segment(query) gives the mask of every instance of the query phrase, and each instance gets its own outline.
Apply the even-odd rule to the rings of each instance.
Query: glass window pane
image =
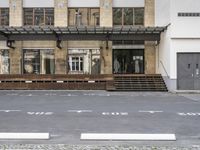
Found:
[[[69,26],[74,26],[75,24],[75,14],[76,10],[74,9],[68,9],[68,22]]]
[[[9,50],[0,50],[0,74],[8,74],[10,73],[9,69],[10,71],[10,63],[9,54]]]
[[[40,74],[40,54],[39,50],[24,50],[24,56],[23,60],[24,70],[24,74]]]
[[[54,51],[51,49],[47,50],[40,50],[40,58],[41,62],[40,65],[41,69],[39,70],[41,70],[41,74],[54,74],[55,72],[55,63],[54,59],[55,61]]]
[[[34,25],[36,25],[40,26],[45,25],[44,20],[44,8],[35,8],[34,11]]]
[[[125,8],[124,11],[124,25],[133,25],[133,8]]]
[[[134,9],[135,19],[135,25],[144,25],[144,8],[136,8]]]
[[[100,10],[98,9],[90,9],[90,16],[89,25],[92,26],[99,26],[100,24]]]
[[[24,25],[33,25],[33,9],[31,8],[26,8],[28,9],[24,9]]]
[[[116,25],[122,25],[122,9],[120,8],[116,8],[114,9],[113,10],[113,24]]]
[[[54,25],[54,9],[52,8],[46,8],[45,11],[45,25]]]
[[[8,27],[9,23],[9,9],[7,8],[0,8],[0,25],[7,25]]]

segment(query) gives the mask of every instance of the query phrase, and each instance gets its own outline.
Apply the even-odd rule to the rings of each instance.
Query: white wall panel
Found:
[[[68,7],[99,7],[100,5],[99,1],[101,0],[68,0]]]
[[[9,0],[0,0],[0,7],[9,7]]]
[[[54,0],[24,0],[23,3],[23,7],[54,7]]]
[[[113,7],[144,7],[144,0],[113,0]]]
[[[169,24],[171,20],[170,19],[171,15],[170,17],[170,0],[155,0],[155,26],[165,26]]]
[[[200,38],[200,17],[178,17],[178,12],[192,12],[200,12],[200,0],[179,0],[171,0],[171,9],[172,33],[172,38]]]

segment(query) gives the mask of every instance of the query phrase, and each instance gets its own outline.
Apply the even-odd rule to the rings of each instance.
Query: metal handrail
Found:
[[[169,80],[169,78],[170,78],[168,73],[162,61],[160,61],[161,64]]]

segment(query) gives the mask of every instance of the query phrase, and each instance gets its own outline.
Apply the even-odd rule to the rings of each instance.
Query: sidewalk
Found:
[[[200,150],[200,145],[193,146],[189,147],[174,147],[168,146],[170,147],[150,146],[143,146],[139,147],[126,145],[118,146],[100,146],[82,145],[64,145],[60,144],[52,145],[30,145],[26,144],[12,145],[8,145],[4,144],[6,145],[0,145],[0,150]]]

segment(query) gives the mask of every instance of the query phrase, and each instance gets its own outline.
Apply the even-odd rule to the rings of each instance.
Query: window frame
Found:
[[[143,24],[139,25],[135,24],[136,20],[134,19],[136,18],[135,15],[135,9],[143,9],[144,11],[144,7],[113,7],[113,26],[139,26],[144,26],[144,14],[143,17]],[[133,11],[133,16],[132,17],[133,21],[132,25],[131,24],[129,25],[125,25],[125,19],[124,21],[125,17],[125,9],[132,9]],[[122,12],[121,16],[121,20],[122,24],[120,25],[115,25],[114,22],[114,9],[121,9],[121,14]]]
[[[0,26],[9,26],[9,21],[10,23],[9,18],[10,18],[9,13],[10,9],[7,7],[1,7],[0,10]],[[7,21],[7,24],[2,24],[2,18],[3,20],[2,15],[2,9],[6,9],[4,10],[8,11],[7,19],[6,23]]]
[[[26,26],[54,26],[55,22],[54,24],[55,17],[54,12],[55,11],[53,7],[48,8],[44,7],[39,8],[33,7],[35,8],[23,8],[23,16],[24,20],[23,25]],[[36,18],[35,20],[36,14],[35,16],[36,9],[42,9],[43,22],[42,22],[39,24],[35,24],[36,22]],[[27,24],[26,21],[27,19],[26,18],[28,15],[26,17],[25,13],[26,15],[26,10],[29,10],[32,14],[32,24]],[[48,25],[48,21],[46,20],[47,16],[51,16],[49,14],[47,15],[46,11],[47,13],[48,9],[52,11],[52,14],[50,13],[53,17],[52,22],[51,21],[50,25]]]
[[[80,7],[82,8],[78,7],[72,7],[68,8],[68,25],[71,26],[87,26],[96,27],[100,26],[100,8],[98,7]],[[76,22],[76,14],[75,14],[71,15],[71,12],[75,12],[76,13],[76,10],[82,10],[80,9],[85,10],[87,10],[86,14],[84,16],[88,17],[87,18],[87,20],[86,21],[82,19],[82,20],[81,22],[80,20],[80,25],[77,25]],[[94,11],[91,10],[98,10],[98,12],[94,12],[95,13],[99,13],[99,20],[96,22],[95,19],[97,18],[94,17],[92,12]],[[87,22],[85,25],[84,22]],[[98,22],[99,23],[98,25],[96,24]],[[93,19],[93,23],[92,21]],[[82,22],[82,25],[81,23]]]

